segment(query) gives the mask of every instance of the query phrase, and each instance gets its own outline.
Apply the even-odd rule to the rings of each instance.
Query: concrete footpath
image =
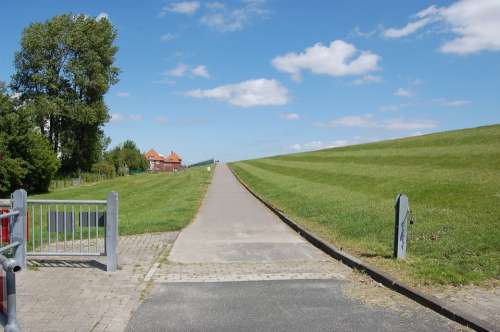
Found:
[[[151,293],[134,313],[127,327],[128,331],[368,331],[435,331],[462,330],[460,326],[375,283],[370,279],[353,271],[322,253],[291,230],[240,185],[225,165],[219,165],[196,219],[180,233],[166,262],[156,264],[148,278],[156,284]]]

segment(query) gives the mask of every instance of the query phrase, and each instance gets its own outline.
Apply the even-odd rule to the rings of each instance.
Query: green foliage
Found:
[[[109,179],[115,177],[116,173],[116,171],[114,165],[108,161],[104,160],[101,160],[93,165],[92,168],[92,172],[103,176]]]
[[[48,138],[53,149],[61,155],[63,172],[72,172],[91,169],[92,164],[99,160],[106,142],[102,129],[103,124],[110,118],[103,97],[111,85],[117,83],[119,69],[113,66],[114,58],[118,48],[112,44],[118,35],[108,19],[97,20],[85,15],[72,15],[68,14],[55,17],[43,23],[33,23],[23,31],[20,51],[16,53],[15,60],[16,71],[12,78],[11,88],[15,91],[21,93],[21,100],[33,111],[35,123],[42,134]]]
[[[500,230],[498,217],[500,213],[500,125],[496,125],[388,141],[240,162],[231,166],[244,181],[257,192],[298,221],[324,238],[372,263],[397,274],[402,278],[418,283],[449,284],[485,283],[500,279]],[[396,194],[402,192],[407,193],[416,223],[410,226],[407,251],[408,257],[403,264],[391,259],[394,227],[394,202]]]
[[[212,172],[207,172],[206,167],[194,167],[190,169],[174,173],[147,173],[124,177],[120,177],[110,180],[102,181],[95,184],[66,188],[46,194],[36,196],[32,198],[53,199],[105,199],[109,191],[117,191],[120,199],[119,210],[120,217],[119,230],[121,235],[179,230],[188,224],[194,218],[211,178]]]
[[[149,163],[145,157],[141,152],[133,141],[128,140],[123,143],[117,146],[110,151],[105,154],[105,159],[112,163],[115,167],[116,171],[119,176],[127,175],[130,170],[141,170],[143,171],[149,168]]]
[[[26,108],[21,105],[15,105],[4,89],[0,89],[0,195],[6,196],[16,189],[22,187],[29,192],[42,192],[47,191],[51,180],[59,166],[59,162],[56,156],[45,137],[35,130],[33,124],[33,117],[30,109]]]

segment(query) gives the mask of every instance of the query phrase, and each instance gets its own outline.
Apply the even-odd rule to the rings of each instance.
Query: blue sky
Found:
[[[295,1],[273,0],[195,1],[5,1],[0,12],[2,39],[0,55],[0,80],[8,81],[13,72],[13,59],[23,28],[33,21],[44,21],[56,15],[69,12],[109,18],[118,31],[116,66],[121,68],[120,82],[107,93],[106,100],[113,120],[105,126],[105,133],[117,144],[128,138],[135,140],[143,151],[153,147],[162,154],[176,150],[189,163],[213,157],[226,161],[315,149],[496,123],[500,123],[500,0],[418,1]]]

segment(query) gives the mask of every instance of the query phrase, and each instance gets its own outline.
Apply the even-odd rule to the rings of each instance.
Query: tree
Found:
[[[106,143],[102,127],[109,119],[108,111],[104,101],[104,95],[112,85],[118,82],[119,69],[113,65],[117,47],[113,45],[117,34],[110,21],[106,18],[98,19],[84,15],[73,15],[68,14],[55,17],[43,23],[33,23],[23,31],[20,50],[15,57],[15,73],[12,78],[11,88],[21,94],[21,99],[34,114],[34,120],[41,133],[47,137],[53,150],[61,156],[62,168],[64,172],[88,171],[101,156]]]
[[[25,189],[29,192],[42,192],[47,191],[51,180],[59,167],[59,162],[55,154],[52,150],[47,139],[43,136],[34,128],[33,121],[33,116],[30,110],[20,105],[15,105],[12,98],[6,92],[4,88],[0,88],[0,195],[4,196],[21,187]]]
[[[138,148],[134,141],[126,140],[125,142],[117,146],[110,151],[106,153],[105,158],[109,161],[115,166],[117,174],[123,175],[124,169],[133,170],[145,170],[149,167],[149,163],[145,157]]]

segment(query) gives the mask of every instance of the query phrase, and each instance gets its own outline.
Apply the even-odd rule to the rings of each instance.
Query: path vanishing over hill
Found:
[[[376,284],[327,256],[292,231],[243,188],[225,165],[218,165],[206,196],[195,220],[180,233],[166,262],[157,263],[149,274],[150,280],[155,283],[152,293],[134,314],[128,325],[128,331],[295,331],[407,331],[410,326],[412,331],[454,330],[457,326],[448,320]]]

